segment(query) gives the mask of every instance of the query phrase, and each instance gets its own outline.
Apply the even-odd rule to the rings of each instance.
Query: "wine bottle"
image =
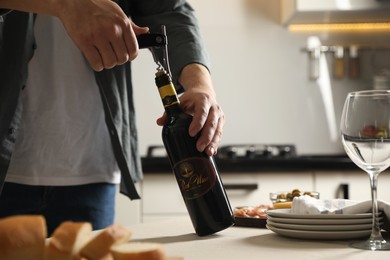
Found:
[[[175,89],[170,76],[165,70],[161,69],[156,74],[155,81],[159,91],[167,116],[166,124],[163,126],[162,135],[163,142],[169,158],[170,163],[178,184],[187,209],[196,233],[200,236],[204,236],[212,234],[227,228],[234,224],[234,219],[232,210],[215,163],[213,157],[209,156],[204,152],[199,152],[196,148],[196,143],[199,135],[195,137],[191,137],[188,132],[189,126],[192,120],[192,116],[186,113],[181,106]]]

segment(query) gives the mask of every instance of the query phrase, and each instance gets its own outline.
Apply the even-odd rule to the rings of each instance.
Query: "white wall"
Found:
[[[222,145],[230,144],[263,143],[291,143],[296,145],[300,154],[328,154],[344,152],[338,137],[338,123],[344,99],[347,92],[370,87],[373,63],[371,54],[364,54],[363,61],[364,72],[360,80],[335,80],[331,78],[331,96],[335,106],[324,106],[322,90],[317,83],[308,80],[307,54],[301,50],[306,44],[308,35],[291,34],[284,26],[279,24],[279,0],[189,0],[197,11],[206,44],[213,64],[212,74],[219,101],[226,115],[226,123]],[[145,155],[148,145],[161,145],[161,129],[155,123],[155,119],[162,114],[163,110],[154,81],[155,66],[149,51],[141,51],[139,58],[133,63],[136,104],[141,153]],[[336,35],[320,34],[320,39],[326,44],[366,42],[375,44],[376,38],[372,35]],[[334,120],[328,121],[325,110],[330,108]],[[328,64],[332,65],[332,59],[328,58]],[[336,132],[336,140],[332,136],[332,132]]]

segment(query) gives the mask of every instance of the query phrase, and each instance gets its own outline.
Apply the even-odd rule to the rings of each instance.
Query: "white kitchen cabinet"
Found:
[[[221,177],[223,182],[232,207],[249,206],[255,206],[261,204],[270,204],[269,192],[288,191],[297,188],[303,191],[318,191],[321,199],[344,198],[339,186],[347,183],[349,190],[349,198],[355,200],[369,200],[371,197],[368,176],[363,172],[358,170],[354,171],[347,170],[345,171],[339,170],[320,171],[283,172],[275,172],[255,173],[251,172],[233,173],[221,173]],[[142,194],[142,199],[134,204],[121,195],[125,201],[121,203],[121,207],[117,209],[118,216],[123,223],[128,224],[128,222],[153,222],[159,220],[180,216],[188,216],[188,214],[175,178],[173,174],[162,174],[160,173],[154,174],[149,173],[144,176],[144,181],[140,184],[140,190]],[[390,172],[384,172],[379,176],[378,195],[379,199],[390,202],[390,189],[388,188],[390,181]],[[132,204],[132,208],[128,205]],[[136,211],[133,206],[136,206]]]
[[[254,173],[250,172],[234,173],[221,173],[221,177],[225,187],[232,208],[243,206],[254,206],[262,204],[271,204],[269,197],[270,192],[286,191],[290,191],[297,188],[303,191],[318,191],[321,199],[344,198],[339,186],[347,183],[349,190],[349,198],[355,200],[367,200],[371,199],[368,175],[361,171],[333,171],[324,171],[276,172]],[[158,174],[146,174],[141,186],[142,199],[140,202],[140,213],[141,222],[153,222],[159,220],[180,216],[187,216],[188,214],[175,178],[173,174]],[[390,202],[390,189],[387,188],[390,181],[390,172],[384,172],[379,177],[378,194],[378,198]]]
[[[280,191],[290,191],[296,188],[306,191],[313,191],[314,185],[313,172],[271,172],[269,173],[222,173],[221,177],[226,189],[227,194],[232,207],[247,206],[255,206],[261,204],[270,204],[269,193]],[[175,178],[173,174],[146,174],[142,184],[142,191],[143,197],[141,201],[142,222],[149,222],[188,214]]]
[[[248,173],[226,174],[221,175],[225,186],[244,184],[257,184],[258,188],[253,190],[237,189],[226,189],[230,202],[232,207],[249,206],[254,206],[262,204],[271,204],[269,196],[271,192],[282,192],[284,191],[289,192],[296,188],[302,191],[313,191],[314,184],[313,179],[313,174],[310,172],[270,172],[266,173]]]
[[[314,177],[315,189],[320,192],[320,198],[324,199],[343,198],[342,193],[339,186],[344,184],[348,185],[349,193],[349,199],[354,200],[371,200],[370,185],[368,176],[365,172],[357,170],[355,171],[316,171]],[[390,202],[390,191],[389,187],[390,179],[390,172],[387,171],[380,174],[378,180],[378,199]]]

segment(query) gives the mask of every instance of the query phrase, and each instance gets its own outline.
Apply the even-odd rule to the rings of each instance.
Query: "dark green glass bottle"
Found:
[[[196,148],[196,142],[199,137],[191,137],[188,132],[189,126],[192,120],[192,116],[185,113],[180,103],[175,89],[169,74],[163,70],[159,70],[156,74],[155,81],[159,91],[167,116],[167,120],[162,131],[162,139],[183,198],[196,233],[200,236],[204,236],[212,234],[227,228],[234,224],[234,219],[232,210],[213,158],[209,156],[204,152],[199,152]]]

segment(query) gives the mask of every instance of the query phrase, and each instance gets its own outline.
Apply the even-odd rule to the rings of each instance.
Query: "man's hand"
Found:
[[[189,128],[189,135],[194,136],[201,132],[201,134],[197,142],[197,148],[200,152],[204,151],[211,156],[216,154],[222,137],[225,120],[224,114],[216,99],[209,71],[204,66],[197,64],[190,64],[183,69],[179,79],[180,82],[185,89],[184,93],[180,98],[181,105],[187,113],[193,115],[193,120]],[[157,125],[164,125],[166,118],[165,114],[157,120]]]
[[[94,70],[99,71],[113,67],[124,63],[137,57],[139,50],[136,35],[149,32],[147,27],[139,27],[130,20],[116,3],[110,0],[73,0],[61,1],[59,5],[57,16],[62,22],[70,37],[82,52]]]
[[[18,10],[20,11],[45,14],[58,17],[62,22],[67,32],[76,45],[82,52],[94,70],[99,71],[113,67],[134,59],[138,54],[138,44],[135,36],[143,33],[147,33],[149,29],[145,27],[140,27],[134,24],[114,1],[110,0],[10,0],[0,0],[0,8]]]

